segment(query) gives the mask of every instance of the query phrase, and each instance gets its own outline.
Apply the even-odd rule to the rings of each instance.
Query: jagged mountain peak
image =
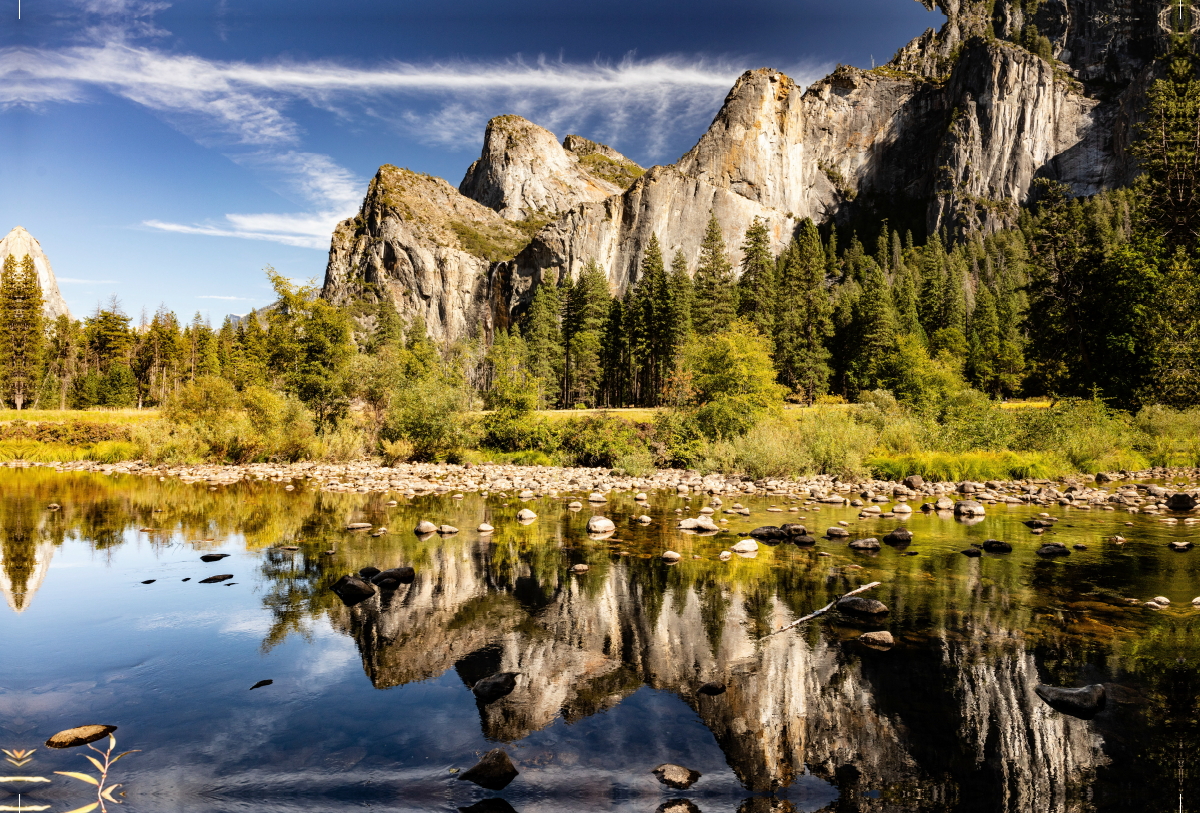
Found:
[[[508,220],[521,221],[536,218],[546,219],[566,212],[579,203],[602,200],[623,190],[633,178],[641,174],[641,168],[614,150],[576,136],[568,138],[576,150],[559,144],[553,133],[517,115],[502,115],[489,120],[480,158],[471,165],[459,186],[463,195],[495,211]]]
[[[55,276],[50,264],[38,241],[22,226],[15,226],[0,242],[0,264],[7,256],[13,255],[19,263],[27,254],[32,257],[36,268],[44,302],[43,310],[48,319],[53,320],[62,315],[72,318],[70,312],[59,290]]]

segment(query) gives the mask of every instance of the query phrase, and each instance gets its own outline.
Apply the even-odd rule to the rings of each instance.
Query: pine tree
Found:
[[[628,339],[625,321],[625,306],[621,299],[614,297],[610,302],[602,333],[601,346],[603,373],[602,399],[604,404],[611,407],[617,407],[625,405],[628,389]]]
[[[526,365],[537,393],[537,408],[545,408],[551,405],[558,393],[562,362],[562,344],[559,317],[562,309],[558,287],[547,281],[538,286],[524,323],[525,346],[527,354]]]
[[[726,255],[726,248],[721,229],[714,213],[710,213],[710,217],[701,246],[699,261],[694,279],[694,295],[692,315],[694,328],[700,335],[714,335],[722,330],[737,314],[736,292],[731,265]]]
[[[826,390],[830,373],[829,356],[825,343],[832,331],[831,308],[828,292],[825,287],[825,259],[818,231],[810,218],[801,223],[797,236],[785,254],[783,278],[781,282],[777,315],[778,334],[775,351],[776,366],[782,383],[811,402]]]
[[[739,314],[753,322],[763,336],[770,337],[774,335],[774,317],[776,292],[775,263],[770,246],[770,235],[765,224],[756,216],[746,231],[742,246],[743,257],[741,267],[742,273],[738,283]]]
[[[874,260],[867,258],[863,273],[863,289],[858,304],[856,318],[859,340],[851,363],[852,383],[857,391],[871,390],[879,387],[881,366],[886,354],[891,350],[896,334],[895,316],[888,280]]]
[[[969,379],[979,390],[998,396],[1002,388],[999,379],[997,365],[1001,352],[1001,339],[999,321],[995,305],[995,300],[987,285],[980,285],[976,295],[976,304],[973,312],[966,370]]]
[[[694,297],[694,289],[692,280],[689,274],[686,261],[681,251],[677,250],[672,261],[669,283],[671,290],[671,302],[673,310],[670,315],[670,328],[671,358],[677,358],[691,338],[693,327],[692,312]]]
[[[601,355],[601,338],[611,298],[607,277],[594,260],[590,258],[567,294],[563,318],[564,365],[564,406],[571,407],[578,403],[595,404],[598,400],[603,370]]]
[[[26,255],[18,266],[14,256],[8,255],[0,273],[0,370],[4,395],[11,399],[16,409],[20,411],[37,390],[43,361],[44,335],[42,309],[43,299],[35,265],[31,257]]]

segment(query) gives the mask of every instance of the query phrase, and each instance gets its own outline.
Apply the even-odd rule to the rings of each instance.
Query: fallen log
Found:
[[[846,593],[836,598],[827,605],[777,630],[770,634],[777,634],[793,628],[805,622],[813,619],[830,611],[838,602],[844,598],[856,595],[881,585],[881,582],[876,581],[868,584]]]

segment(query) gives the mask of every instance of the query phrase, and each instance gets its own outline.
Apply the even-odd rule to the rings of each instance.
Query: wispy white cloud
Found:
[[[146,227],[167,232],[275,241],[288,245],[325,250],[334,225],[357,209],[366,183],[328,156],[302,151],[305,132],[293,116],[297,107],[330,111],[349,124],[385,125],[423,143],[459,151],[473,150],[481,143],[486,121],[495,114],[516,112],[561,135],[576,131],[655,161],[676,158],[666,153],[681,133],[702,131],[744,65],[737,60],[667,57],[574,63],[543,58],[493,61],[450,61],[422,64],[394,61],[368,66],[331,61],[221,61],[159,50],[118,35],[60,49],[0,48],[0,108],[89,101],[106,92],[147,108],[200,143],[219,148],[302,209],[293,213],[227,214],[215,221],[181,224],[148,219]],[[77,5],[103,20],[149,21],[163,4],[147,0],[77,0]],[[824,66],[803,66],[792,76],[804,85],[824,71]]]

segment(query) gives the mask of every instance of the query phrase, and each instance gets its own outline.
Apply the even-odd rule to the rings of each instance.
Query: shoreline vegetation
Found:
[[[686,470],[744,480],[800,481],[820,475],[848,481],[875,478],[896,483],[915,474],[931,481],[1055,480],[1128,472],[1159,480],[1165,470],[1200,467],[1200,409],[1181,411],[1159,406],[1145,407],[1134,416],[1107,408],[1101,401],[1066,400],[1055,403],[1003,404],[969,394],[936,418],[904,407],[886,392],[868,393],[862,403],[783,408],[770,411],[738,437],[711,439],[684,431],[689,416],[672,409],[453,412],[434,416],[450,425],[425,431],[444,438],[442,446],[419,455],[409,439],[379,440],[368,404],[354,404],[336,429],[320,435],[302,406],[263,390],[248,401],[215,379],[184,387],[182,398],[163,409],[0,411],[0,462],[127,464],[179,467],[203,465],[294,464],[302,470],[326,463],[386,467],[411,462],[602,469],[620,477],[648,479],[663,471]]]

